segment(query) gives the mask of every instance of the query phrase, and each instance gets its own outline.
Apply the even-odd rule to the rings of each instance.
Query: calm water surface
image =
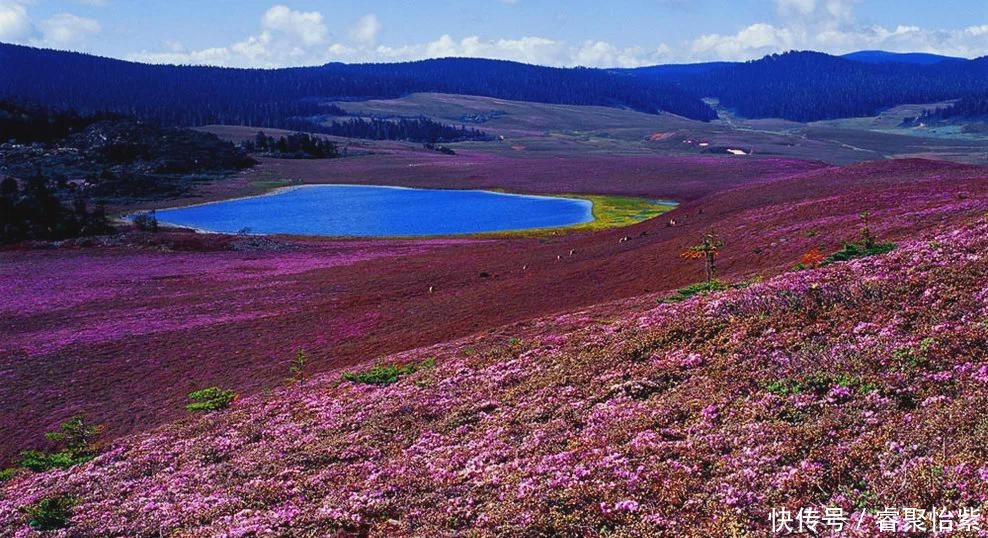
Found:
[[[234,233],[247,229],[252,233],[334,236],[369,236],[446,235],[556,227],[593,221],[592,203],[586,200],[496,193],[488,191],[415,189],[373,186],[331,185],[311,185],[287,189],[266,195],[157,211],[159,222],[217,232]]]

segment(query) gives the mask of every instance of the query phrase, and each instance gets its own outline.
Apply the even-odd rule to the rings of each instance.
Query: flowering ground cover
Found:
[[[874,536],[875,509],[887,506],[982,507],[988,500],[986,434],[988,360],[988,221],[982,216],[946,226],[925,238],[901,241],[892,253],[783,274],[760,283],[668,304],[638,298],[619,304],[607,318],[582,310],[384,358],[382,364],[415,365],[386,383],[365,383],[342,367],[234,404],[230,409],[192,418],[111,443],[96,460],[64,470],[20,474],[0,486],[0,535],[35,536],[23,508],[70,499],[66,527],[50,536],[697,536],[769,536],[769,511],[775,507],[839,506],[865,530],[847,529],[846,536]]]
[[[13,462],[19,451],[44,448],[43,434],[80,412],[105,427],[106,439],[137,432],[182,417],[188,392],[217,385],[249,396],[281,384],[298,347],[308,352],[310,374],[360,365],[400,351],[445,342],[515,322],[653,293],[664,295],[702,279],[702,264],[678,257],[712,228],[726,241],[718,261],[718,276],[730,284],[786,272],[813,248],[828,254],[859,238],[860,213],[869,212],[870,225],[881,240],[895,242],[963,221],[988,209],[988,180],[981,168],[926,161],[894,161],[843,168],[824,168],[780,179],[771,174],[760,181],[688,201],[660,218],[626,228],[566,236],[473,241],[361,242],[300,242],[294,249],[243,251],[230,249],[231,238],[177,233],[163,245],[58,248],[0,252],[0,333],[0,432],[0,467]]]
[[[507,156],[485,151],[464,149],[453,157],[427,152],[397,151],[344,159],[307,162],[295,160],[263,160],[262,165],[244,174],[245,178],[262,179],[270,177],[291,178],[307,183],[353,183],[432,188],[498,188],[521,193],[548,194],[573,193],[654,197],[682,202],[696,199],[712,193],[764,179],[783,177],[827,167],[824,163],[793,159],[764,157],[745,159],[717,156],[539,154],[519,156]]]
[[[444,244],[354,241],[342,242],[327,247],[285,252],[140,252],[135,255],[115,249],[100,251],[48,251],[25,256],[20,253],[3,254],[0,276],[3,280],[4,301],[0,306],[0,320],[28,312],[38,315],[69,311],[75,316],[72,323],[60,323],[55,326],[39,326],[37,330],[13,333],[0,344],[0,353],[25,352],[29,354],[44,354],[76,343],[91,343],[133,335],[143,335],[206,323],[262,317],[269,311],[279,312],[292,307],[292,294],[273,294],[262,299],[257,293],[262,288],[281,288],[295,275],[315,270],[346,266],[380,257],[419,253]],[[199,301],[192,310],[175,311],[175,299],[180,295],[196,295]],[[205,283],[221,284],[224,296],[209,298]],[[44,266],[44,276],[32,279],[16,279],[39,265]],[[240,300],[233,300],[231,293],[237,293]]]

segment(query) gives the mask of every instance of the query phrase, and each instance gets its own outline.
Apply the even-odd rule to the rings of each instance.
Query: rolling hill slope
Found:
[[[646,68],[629,71],[632,75],[660,81],[673,82],[695,96],[718,98],[723,105],[748,118],[780,118],[802,122],[873,115],[884,108],[904,104],[931,103],[988,92],[988,57],[974,60],[943,61],[935,63],[882,61],[866,62],[809,51],[794,52],[772,55],[754,61],[717,67],[696,72],[685,71],[671,72]]]
[[[289,357],[298,346],[309,351],[312,372],[364,364],[379,356],[459,338],[505,324],[625,298],[670,291],[700,280],[703,268],[678,256],[710,229],[718,230],[727,242],[719,262],[720,275],[733,283],[788,270],[812,247],[831,252],[858,236],[859,213],[870,212],[870,227],[883,239],[900,240],[977,215],[988,207],[988,177],[983,168],[915,160],[874,163],[846,168],[832,167],[730,188],[715,169],[686,183],[694,197],[659,220],[594,234],[476,242],[320,243],[279,251],[241,252],[183,233],[156,249],[112,247],[80,251],[29,251],[0,253],[4,274],[22,275],[6,293],[10,308],[0,314],[9,337],[0,343],[0,368],[9,382],[0,385],[0,399],[10,403],[0,428],[10,433],[0,441],[0,458],[9,462],[18,451],[42,446],[42,433],[78,411],[107,426],[108,437],[134,432],[181,416],[186,393],[204,386],[222,385],[250,395],[283,382]],[[53,281],[66,283],[60,292],[39,303],[31,290],[48,289]],[[674,187],[684,181],[679,173],[647,185],[658,198],[664,182]],[[638,176],[629,176],[624,188],[637,189]]]
[[[383,359],[417,368],[392,383],[340,382],[340,368],[299,384],[235,403],[233,409],[187,420],[114,443],[96,460],[70,469],[19,475],[0,487],[0,533],[22,536],[28,520],[23,510],[45,499],[71,499],[66,522],[72,536],[254,536],[441,536],[469,531],[482,535],[597,535],[602,530],[618,536],[726,536],[742,531],[769,536],[769,510],[819,505],[840,508],[870,536],[878,523],[872,508],[888,505],[927,506],[948,496],[960,506],[978,505],[987,497],[983,419],[988,407],[982,388],[988,377],[988,223],[982,217],[903,244],[891,254],[782,276],[741,289],[661,306],[622,305],[623,313],[603,320],[591,312],[576,312]]]
[[[25,100],[52,107],[91,111],[114,111],[181,125],[225,123],[276,127],[287,118],[331,113],[320,102],[401,96],[415,92],[461,93],[535,102],[625,107],[650,113],[668,112],[703,121],[715,118],[715,113],[704,103],[670,84],[617,75],[603,70],[550,68],[504,61],[452,58],[393,64],[330,64],[314,67],[266,70],[187,66],[148,65],[76,53],[0,44],[0,69],[6,74],[0,81],[0,97]]]
[[[875,50],[860,51],[843,55],[842,57],[860,62],[871,63],[899,63],[921,65],[931,65],[943,62],[963,62],[967,60],[962,58],[926,53],[898,53]]]

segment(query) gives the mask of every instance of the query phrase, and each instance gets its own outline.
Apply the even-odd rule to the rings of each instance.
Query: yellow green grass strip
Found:
[[[670,201],[659,201],[636,197],[621,196],[571,194],[548,195],[564,198],[588,200],[592,202],[593,221],[585,223],[562,227],[472,234],[476,237],[537,237],[549,235],[559,235],[578,232],[590,232],[633,225],[656,217],[674,209],[678,204]]]
[[[656,217],[675,208],[677,204],[667,201],[657,201],[634,197],[597,195],[566,195],[566,197],[585,199],[592,202],[594,221],[572,226],[565,229],[579,231],[595,231],[605,229],[628,226]]]

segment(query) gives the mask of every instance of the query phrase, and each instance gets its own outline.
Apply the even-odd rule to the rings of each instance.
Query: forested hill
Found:
[[[867,51],[860,51],[843,55],[842,58],[868,63],[899,63],[925,65],[930,65],[945,62],[962,62],[967,61],[963,58],[925,53],[898,53],[876,50],[869,50]]]
[[[931,64],[900,62],[865,62],[813,52],[792,52],[764,57],[756,61],[718,66],[698,72],[660,70],[645,68],[628,71],[633,76],[678,85],[695,97],[718,97],[721,104],[745,117],[756,118],[775,117],[798,121],[807,121],[872,115],[884,108],[902,104],[930,103],[983,94],[988,90],[988,57],[975,60],[947,60]]]
[[[742,116],[754,118],[774,117],[805,121],[872,115],[885,108],[901,104],[923,104],[988,94],[988,57],[970,60],[914,55],[868,52],[842,57],[813,52],[791,52],[744,63],[715,63],[614,70],[578,68],[553,68],[496,60],[453,58],[389,64],[328,64],[324,66],[268,70],[189,66],[148,65],[74,53],[0,44],[0,98],[28,101],[55,109],[73,109],[83,113],[116,112],[173,125],[195,126],[214,123],[245,124],[261,127],[291,127],[288,120],[343,114],[339,108],[325,106],[326,102],[376,98],[394,98],[417,92],[464,94],[543,103],[612,106],[650,113],[667,112],[702,121],[714,119],[716,114],[701,98],[713,97]]]
[[[25,99],[44,106],[83,112],[111,111],[183,126],[219,123],[277,126],[286,118],[327,113],[318,103],[332,99],[393,98],[416,92],[457,93],[545,103],[623,107],[649,113],[668,112],[699,120],[712,120],[716,114],[705,103],[668,83],[612,73],[604,70],[548,68],[504,61],[472,59],[442,59],[396,64],[328,64],[324,66],[269,70],[187,66],[146,65],[76,53],[0,44],[0,98]]]
[[[964,97],[949,106],[927,110],[917,118],[906,119],[903,124],[914,125],[921,123],[938,123],[957,119],[969,121],[979,120],[983,122],[988,120],[988,94]]]

